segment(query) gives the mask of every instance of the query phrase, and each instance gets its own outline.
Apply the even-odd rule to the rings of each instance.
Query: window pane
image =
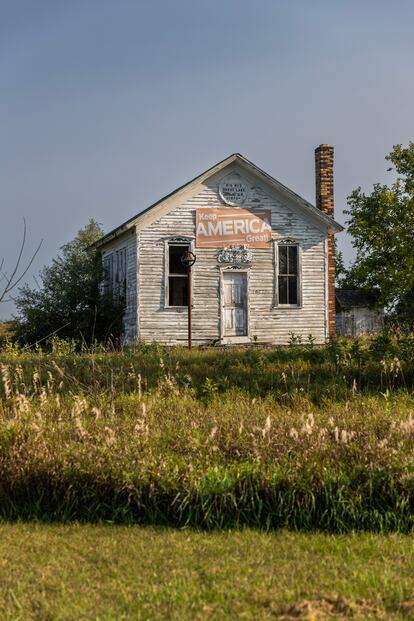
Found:
[[[169,276],[169,306],[188,306],[188,281],[187,277],[177,277]]]
[[[124,248],[116,252],[116,259],[115,282],[119,283],[123,282],[126,276],[126,249]]]
[[[186,267],[181,264],[181,258],[184,253],[190,247],[187,245],[169,245],[169,274],[186,274],[187,272]]]
[[[292,246],[288,247],[288,273],[291,274],[297,274],[298,272],[298,250],[297,246]]]
[[[289,304],[297,304],[298,302],[297,281],[297,277],[295,276],[290,276],[288,280],[289,280],[288,285],[288,294]]]
[[[103,265],[104,289],[105,293],[109,293],[112,289],[113,283],[113,254],[104,257]]]
[[[121,275],[123,279],[125,278],[126,274],[126,248],[123,248],[120,253],[121,261]]]
[[[279,246],[279,273],[282,274],[287,274],[287,252],[288,248],[285,246]]]
[[[288,289],[287,282],[288,278],[285,276],[279,276],[278,291],[278,298],[279,304],[287,304],[288,302]]]

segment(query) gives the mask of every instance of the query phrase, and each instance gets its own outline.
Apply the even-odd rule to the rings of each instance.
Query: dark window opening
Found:
[[[115,283],[114,294],[119,303],[126,304],[127,281],[126,274],[126,247],[116,251],[116,262]]]
[[[122,248],[103,257],[103,291],[104,295],[111,296],[113,300],[125,306],[126,305],[127,283],[126,248]]]
[[[168,306],[188,306],[188,280],[187,269],[181,262],[181,258],[186,251],[190,249],[188,244],[171,244],[168,248],[168,267]]]
[[[180,275],[187,275],[187,270],[185,266],[181,262],[181,258],[185,252],[189,249],[189,245],[169,245],[169,274]]]
[[[103,285],[104,295],[108,295],[112,293],[113,285],[113,253],[104,257],[103,262]]]
[[[188,306],[188,289],[187,276],[183,277],[169,276],[169,306]]]
[[[299,285],[299,277],[298,246],[290,245],[281,245],[278,249],[278,303],[288,305],[298,305],[299,297],[298,293]]]

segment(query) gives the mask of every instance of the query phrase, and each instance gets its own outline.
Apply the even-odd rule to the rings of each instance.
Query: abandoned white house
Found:
[[[367,334],[376,334],[382,332],[384,328],[384,308],[378,305],[378,301],[380,292],[376,290],[367,291],[356,289],[336,289],[336,326],[337,334],[343,336],[355,337]]]
[[[316,206],[306,201],[239,154],[233,154],[110,232],[97,243],[103,257],[106,290],[122,287],[125,292],[124,336],[125,342],[156,341],[165,344],[185,344],[187,340],[188,275],[180,260],[184,252],[189,249],[197,256],[192,272],[192,334],[194,344],[224,344],[249,342],[286,344],[292,332],[306,339],[310,333],[318,344],[335,335],[334,234],[343,229],[333,218],[333,148],[324,144],[315,149],[316,177]]]

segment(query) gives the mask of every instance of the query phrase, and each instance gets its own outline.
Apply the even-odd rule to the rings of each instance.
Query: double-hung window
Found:
[[[166,246],[168,259],[166,264],[167,272],[167,279],[166,283],[167,287],[166,306],[173,307],[183,307],[188,305],[188,279],[187,268],[181,263],[181,258],[185,252],[190,249],[190,244],[181,242],[171,242]]]
[[[300,306],[300,273],[299,244],[290,241],[277,244],[277,302],[279,306]]]

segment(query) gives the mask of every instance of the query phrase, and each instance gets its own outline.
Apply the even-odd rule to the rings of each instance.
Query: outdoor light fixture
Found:
[[[191,267],[195,264],[196,260],[196,255],[192,252],[188,250],[186,250],[182,256],[181,258],[181,262],[187,269],[191,269]]]
[[[181,261],[182,265],[186,267],[187,271],[188,281],[188,339],[188,348],[191,349],[192,345],[192,276],[191,269],[194,265],[196,261],[196,255],[192,252],[190,250],[186,250],[182,256]]]

